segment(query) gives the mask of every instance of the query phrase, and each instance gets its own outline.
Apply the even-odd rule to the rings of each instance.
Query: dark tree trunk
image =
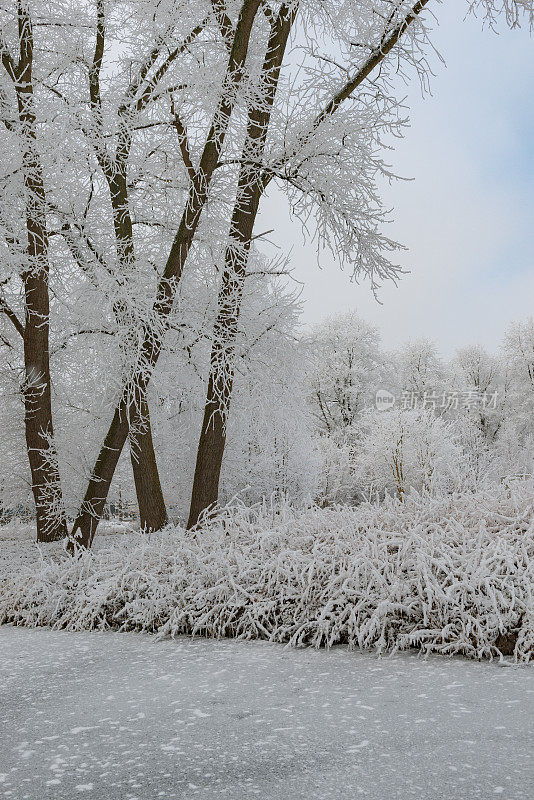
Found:
[[[32,489],[36,511],[37,541],[44,542],[60,539],[67,535],[66,520],[63,508],[61,486],[53,435],[48,344],[48,325],[41,322],[48,316],[48,302],[47,281],[42,275],[25,276],[24,285],[26,304],[24,346],[25,378],[23,391],[25,411],[25,436],[32,481]]]
[[[37,145],[32,76],[33,52],[33,34],[30,16],[24,4],[19,4],[20,57],[17,65],[12,64],[11,70],[16,92],[23,150],[22,158],[26,198],[27,264],[22,275],[25,297],[24,352],[25,377],[23,391],[25,410],[25,433],[37,522],[37,540],[43,542],[59,539],[67,535],[66,519],[63,508],[60,479],[53,436],[49,355],[49,295],[48,290],[49,272],[45,193],[40,158]]]
[[[261,0],[244,0],[233,37],[223,89],[205,144],[199,166],[191,182],[185,208],[158,287],[154,310],[163,331],[171,313],[175,295],[208,196],[211,180],[219,160],[235,101],[236,90],[242,78],[252,28]],[[163,342],[161,332],[155,333],[148,328],[142,346],[138,373],[133,377],[138,402],[132,403],[127,396],[122,398],[115,411],[113,420],[97,460],[79,513],[73,527],[72,540],[81,546],[89,547],[93,540],[117,463],[129,433],[128,408],[140,407],[146,399],[146,388],[160,355]]]
[[[226,419],[220,405],[224,405],[229,411],[232,377],[231,369],[226,369],[223,376],[219,369],[219,377],[227,381],[224,387],[215,385],[217,378],[214,374],[215,370],[211,370],[208,387],[204,415],[198,448],[189,516],[187,524],[188,529],[194,527],[203,516],[207,516],[216,506],[218,499],[220,475],[226,442]]]
[[[130,454],[138,503],[141,528],[146,531],[157,531],[167,524],[168,518],[155,457],[148,403],[145,399],[142,403],[141,409],[132,420],[130,432]]]
[[[290,31],[297,12],[297,6],[289,7],[283,3],[277,16],[273,21],[261,76],[265,94],[261,105],[249,109],[246,140],[243,149],[236,199],[230,227],[229,242],[225,256],[225,264],[218,301],[218,312],[214,327],[210,369],[205,408],[198,449],[187,528],[193,527],[217,505],[220,476],[226,441],[226,426],[230,409],[233,381],[233,357],[252,235],[263,189],[262,179],[264,150],[281,67]]]
[[[158,530],[167,523],[167,516],[153,442],[148,402],[145,396],[140,407],[131,411],[130,425],[135,432],[135,439],[130,438],[130,456],[135,486],[141,528],[149,530]],[[119,145],[115,168],[119,170],[110,176],[109,182],[114,221],[118,260],[122,267],[123,276],[127,279],[129,274],[135,265],[135,259],[132,222],[128,202],[126,163],[130,149],[129,137],[126,133],[127,141]],[[128,310],[115,306],[115,316],[128,327],[129,315]],[[128,349],[128,340],[123,347]]]

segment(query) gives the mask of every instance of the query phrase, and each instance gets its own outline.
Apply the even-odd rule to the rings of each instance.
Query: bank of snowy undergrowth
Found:
[[[517,661],[530,661],[534,651],[534,518],[531,492],[519,496],[504,489],[490,493],[465,494],[436,499],[411,495],[402,503],[389,499],[380,505],[364,504],[356,508],[307,509],[261,506],[228,510],[199,533],[192,534],[175,527],[153,535],[133,533],[104,538],[91,550],[75,558],[41,549],[37,561],[4,578],[0,585],[0,622],[81,630],[108,628],[151,632],[163,636],[187,633],[216,637],[231,636],[319,646],[339,643],[384,652],[416,646],[426,651],[463,654],[477,658],[512,654]]]

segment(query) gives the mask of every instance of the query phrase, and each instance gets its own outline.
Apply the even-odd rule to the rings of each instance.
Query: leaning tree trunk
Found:
[[[132,221],[129,204],[127,173],[132,141],[128,121],[127,107],[120,107],[119,114],[118,142],[114,154],[110,156],[106,148],[100,143],[95,147],[97,158],[109,188],[118,261],[122,279],[127,282],[135,267],[135,253]],[[157,530],[167,523],[167,514],[160,482],[152,436],[148,402],[145,396],[142,408],[135,407],[131,409],[130,426],[136,433],[135,440],[130,436],[130,453],[138,504],[141,527],[147,530]],[[104,0],[97,0],[97,18],[95,48],[89,75],[90,106],[99,135],[103,134],[102,125],[102,104],[100,80],[106,37],[106,20]],[[123,349],[127,352],[130,340],[135,337],[136,320],[124,303],[120,301],[114,304],[115,318],[127,331]]]
[[[258,105],[249,108],[246,139],[244,144],[235,204],[230,227],[229,242],[225,256],[225,264],[218,302],[218,311],[214,327],[209,379],[203,420],[197,454],[189,517],[187,527],[194,527],[203,516],[215,507],[218,501],[220,475],[226,442],[226,425],[230,408],[233,382],[233,360],[239,317],[253,230],[263,189],[262,166],[268,129],[283,59],[290,31],[297,12],[298,4],[290,6],[284,3],[272,23],[260,80],[264,94]]]
[[[131,412],[129,437],[130,441],[130,456],[136,492],[141,529],[149,531],[159,530],[167,524],[168,518],[159,475],[153,441],[148,401],[145,395],[139,407],[133,408]],[[108,177],[113,214],[118,257],[123,276],[128,276],[135,263],[133,228],[129,207],[126,168],[131,142],[128,133],[125,129],[119,144],[114,170]],[[128,327],[129,316],[128,309],[122,309],[116,303],[115,312],[117,319]],[[128,341],[123,347],[128,348]]]
[[[230,229],[230,243],[226,252],[224,273],[219,298],[219,309],[214,331],[210,372],[203,424],[198,450],[188,527],[196,525],[201,516],[216,505],[218,498],[218,485],[225,445],[225,429],[229,411],[233,376],[232,360],[251,237],[261,195],[277,170],[286,167],[302,146],[309,142],[318,128],[331,117],[380,64],[430,0],[418,0],[405,17],[383,37],[378,46],[370,52],[358,70],[346,82],[315,117],[308,133],[300,137],[295,151],[271,166],[269,173],[264,173],[262,165],[268,128],[288,36],[298,8],[298,2],[289,5],[283,2],[271,25],[271,33],[260,78],[263,82],[264,92],[263,102],[249,110],[246,135],[235,206]]]
[[[71,552],[75,542],[81,546],[87,547],[91,545],[100,519],[102,515],[114,473],[129,432],[128,411],[128,404],[123,398],[117,406],[110,426],[93,470],[88,487],[72,529],[70,546]]]
[[[12,76],[16,90],[19,120],[23,145],[22,161],[26,196],[27,264],[22,276],[25,296],[24,353],[25,378],[23,388],[25,411],[25,434],[36,513],[37,540],[44,542],[62,538],[67,535],[66,519],[63,508],[60,478],[53,436],[49,351],[49,294],[48,289],[49,273],[45,194],[42,171],[36,138],[36,122],[32,84],[33,34],[30,16],[24,4],[19,4],[20,55],[17,66],[12,65]]]
[[[226,442],[226,425],[230,404],[233,379],[233,372],[231,364],[233,344],[237,332],[238,310],[226,316],[226,323],[224,331],[225,343],[220,339],[214,343],[212,350],[211,365],[204,414],[197,454],[190,509],[187,527],[190,528],[197,524],[202,517],[216,506],[218,499],[220,475]],[[220,329],[223,316],[223,311],[218,320]]]

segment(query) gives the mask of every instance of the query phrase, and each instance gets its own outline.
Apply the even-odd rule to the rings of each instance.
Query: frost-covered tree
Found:
[[[433,341],[424,338],[406,342],[394,357],[398,368],[398,385],[401,392],[401,403],[404,408],[425,408],[429,410],[437,410],[441,408],[443,392],[445,388],[446,374],[446,368],[438,353],[436,345]]]
[[[8,146],[4,178],[7,201],[1,209],[8,272],[0,310],[22,335],[23,326],[6,294],[17,295],[19,279],[26,280],[20,257],[20,207],[16,209],[15,196],[29,207],[41,252],[39,258],[50,263],[36,276],[51,291],[62,330],[52,331],[50,346],[43,344],[49,327],[44,289],[31,292],[32,302],[40,302],[38,332],[41,349],[52,352],[79,337],[114,336],[123,356],[120,362],[113,362],[115,386],[120,390],[137,358],[137,344],[144,328],[143,320],[151,306],[160,248],[169,246],[168,205],[182,199],[188,180],[182,156],[178,121],[184,80],[193,85],[192,74],[198,72],[197,53],[190,52],[208,20],[184,1],[161,4],[102,0],[79,7],[69,0],[50,3],[45,0],[2,4],[2,56],[1,101]],[[146,400],[132,408],[129,427],[133,469],[142,523],[150,528],[161,527],[166,517],[154,452]],[[52,474],[57,457],[52,435],[47,366],[42,364],[43,386],[41,405],[48,405],[50,420],[44,424],[42,409],[30,414],[25,429],[33,438],[28,450],[31,464],[42,456],[49,467],[41,486],[32,465],[33,491],[48,494],[48,518],[55,507],[62,508],[58,477]],[[32,187],[23,186],[22,172],[12,168],[18,152],[26,153],[30,122],[34,162]],[[20,64],[14,54],[26,53],[28,84],[25,103],[32,108],[23,125],[18,110]],[[105,367],[96,377],[96,387],[106,385]],[[48,536],[66,534],[65,525],[48,532]],[[46,442],[47,448],[37,447],[36,435]],[[56,393],[56,412],[60,412],[62,398]],[[32,324],[24,327],[26,340],[32,333]],[[38,511],[38,537],[40,533],[42,512]],[[39,427],[40,434],[31,434],[32,425]],[[204,51],[212,50],[210,43],[203,42]],[[82,363],[81,384],[86,377]]]
[[[49,311],[43,304],[38,332],[45,361],[51,353],[66,369],[63,386],[75,387],[77,370],[87,355],[92,368],[82,378],[93,383],[82,409],[102,424],[112,418],[97,456],[71,533],[80,544],[90,545],[128,437],[142,459],[144,435],[152,436],[147,404],[158,407],[158,372],[172,363],[172,350],[200,339],[210,354],[200,373],[207,387],[193,487],[190,524],[217,501],[234,380],[244,325],[241,318],[259,235],[254,228],[261,197],[274,182],[286,192],[295,215],[316,228],[320,244],[330,246],[357,274],[369,277],[373,285],[399,273],[390,258],[397,245],[383,235],[384,212],[377,189],[380,176],[391,176],[382,156],[383,145],[402,130],[404,117],[396,92],[396,75],[416,74],[426,83],[429,30],[424,8],[434,0],[358,3],[353,0],[266,2],[259,0],[165,0],[97,0],[80,6],[71,0],[23,0],[2,3],[2,120],[8,134],[21,128],[13,66],[28,43],[18,17],[35,20],[41,60],[34,91],[38,123],[33,152],[41,158],[41,235],[36,238],[48,258],[46,269],[36,274],[44,288],[43,303],[52,298],[52,318],[57,324],[48,347]],[[2,320],[11,329],[8,339],[19,335],[29,298],[17,299],[22,236],[19,221],[26,218],[27,196],[19,170],[9,170],[10,154],[4,159],[2,180],[17,201],[2,208],[8,283],[2,285]],[[60,508],[58,461],[52,438],[49,364],[43,365],[46,426],[38,425],[39,457],[50,473],[44,482],[50,508]],[[480,0],[469,7],[492,20],[504,11],[509,24],[517,25],[522,11],[533,11],[528,0]],[[68,425],[61,423],[62,435],[72,443]],[[65,516],[58,510],[59,533]],[[19,81],[27,94],[29,81]],[[82,394],[83,380],[73,394]]]
[[[46,198],[40,142],[39,119],[35,86],[48,76],[37,72],[34,62],[35,50],[34,24],[29,4],[24,0],[0,11],[0,51],[2,70],[0,81],[0,115],[3,128],[1,166],[0,245],[2,256],[0,311],[22,339],[24,371],[21,388],[24,405],[24,428],[35,506],[38,541],[46,541],[63,537],[67,532],[53,428],[49,346],[50,305],[49,288],[50,261]],[[18,282],[23,285],[23,315],[19,315],[10,303],[8,294]]]
[[[534,319],[531,317],[524,321],[516,323],[510,326],[506,333],[503,345],[503,353],[509,367],[510,383],[510,402],[511,408],[517,420],[519,430],[525,435],[534,435]]]
[[[220,493],[222,504],[234,498],[253,503],[271,495],[298,501],[314,495],[316,478],[312,418],[307,406],[305,372],[308,358],[297,336],[298,307],[292,294],[275,278],[265,273],[265,264],[255,258],[253,274],[249,275],[244,295],[239,335],[236,341],[236,362],[233,412],[229,422],[228,445],[222,467]],[[215,303],[204,308],[205,325],[200,327],[187,296],[183,296],[182,321],[188,321],[189,334],[176,335],[176,343],[169,338],[158,369],[151,383],[154,434],[159,463],[165,478],[165,494],[173,519],[183,522],[190,498],[210,353],[209,331],[216,313]],[[197,303],[202,289],[196,285],[194,293]],[[197,335],[192,335],[196,325]]]
[[[428,492],[438,492],[453,484],[460,461],[460,450],[451,427],[431,411],[420,409],[396,409],[384,412],[370,412],[362,422],[360,442],[356,459],[358,472],[363,485],[380,493],[384,491],[394,492],[401,501],[411,489]]]
[[[320,429],[331,435],[353,425],[363,410],[373,405],[376,392],[387,381],[385,357],[380,348],[380,336],[378,330],[353,311],[329,318],[312,329],[309,338],[313,351],[313,356],[307,370],[310,387],[310,403]]]
[[[480,344],[460,348],[452,362],[452,369],[460,396],[458,405],[460,412],[466,414],[482,434],[484,439],[491,441],[495,439],[505,421],[508,395],[508,379],[502,362],[496,357],[491,355]]]
[[[378,175],[392,176],[379,155],[386,131],[398,133],[402,127],[399,106],[392,89],[392,75],[414,67],[425,85],[430,71],[424,54],[429,32],[422,13],[429,0],[366,5],[343,2],[329,4],[294,1],[262,5],[267,19],[261,63],[257,66],[252,83],[253,93],[248,97],[246,131],[229,234],[219,298],[219,314],[214,330],[210,375],[193,487],[189,526],[196,524],[200,514],[217,502],[219,477],[224,451],[233,380],[232,354],[239,321],[239,310],[255,222],[262,196],[273,179],[286,190],[294,212],[317,225],[319,241],[332,247],[340,259],[350,263],[355,275],[368,275],[372,284],[397,274],[387,255],[397,246],[379,232],[385,215],[377,191]],[[491,0],[469,2],[470,11],[482,11],[490,26],[503,11],[510,25],[517,25],[523,11],[532,19],[532,1],[495,3]],[[326,24],[320,37],[315,32],[323,20]]]

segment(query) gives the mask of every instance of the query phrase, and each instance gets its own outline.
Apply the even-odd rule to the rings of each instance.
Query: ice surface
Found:
[[[500,797],[516,800],[534,797],[533,731],[534,709],[534,673],[532,669],[433,656],[425,660],[410,652],[383,659],[338,647],[331,650],[292,649],[263,642],[221,641],[182,638],[157,642],[145,634],[79,633],[0,627],[0,669],[2,737],[0,756],[0,797],[20,800],[89,798],[111,800],[152,800],[156,798],[211,798],[279,800],[353,800],[360,797],[375,800]]]

